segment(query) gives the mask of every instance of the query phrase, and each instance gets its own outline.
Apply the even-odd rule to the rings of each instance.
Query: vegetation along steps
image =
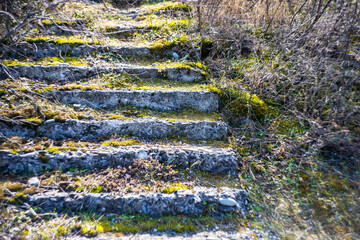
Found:
[[[220,222],[227,218],[245,219],[249,211],[248,194],[242,189],[238,178],[240,166],[238,152],[230,147],[229,128],[224,116],[219,111],[220,103],[218,89],[210,85],[208,68],[200,63],[198,43],[194,44],[191,55],[171,49],[190,41],[185,32],[178,34],[176,39],[169,40],[161,35],[169,31],[182,31],[192,23],[189,19],[191,7],[182,3],[155,3],[119,14],[118,10],[100,21],[80,11],[86,10],[98,17],[109,12],[108,2],[101,4],[92,1],[73,1],[72,5],[64,4],[73,15],[85,18],[75,24],[69,22],[50,21],[21,40],[12,48],[2,48],[4,53],[0,71],[0,79],[6,79],[0,92],[1,103],[5,110],[0,112],[0,171],[9,181],[0,179],[0,201],[10,213],[13,209],[26,209],[31,221],[39,221],[25,230],[30,239],[47,239],[37,236],[33,226],[40,226],[39,234],[44,234],[50,226],[57,226],[54,238],[92,237],[105,231],[101,224],[102,218],[114,217],[108,229],[113,229],[124,221],[115,218],[143,219],[147,217],[157,225],[145,226],[143,232],[167,231],[166,235],[180,230],[187,233],[198,225],[196,218],[216,219]],[[63,226],[60,222],[69,217],[75,221],[85,218],[85,225]],[[190,217],[195,219],[191,227],[183,227],[184,222],[177,219]],[[103,31],[103,39],[98,35],[99,39],[85,40],[96,30]],[[126,234],[141,232],[139,227],[132,225],[130,230],[121,230]],[[131,42],[117,39],[117,34],[130,34]],[[171,216],[178,221],[174,226],[162,222]],[[201,224],[201,231],[208,231],[212,223],[207,220],[206,224]],[[96,223],[96,231],[84,226],[91,223]],[[73,33],[78,40],[71,40],[67,33]],[[134,219],[133,224],[147,224]],[[12,95],[8,97],[8,88],[12,88]],[[149,44],[138,43],[143,39]],[[14,179],[22,182],[13,184]],[[182,11],[187,14],[173,14]]]

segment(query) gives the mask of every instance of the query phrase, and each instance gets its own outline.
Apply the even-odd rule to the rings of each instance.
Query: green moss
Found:
[[[6,94],[6,90],[4,89],[0,89],[0,97]]]
[[[154,12],[163,11],[175,11],[190,12],[192,11],[192,7],[191,6],[187,4],[177,3],[166,3],[159,6],[153,7],[148,11]]]
[[[223,90],[220,96],[221,102],[225,106],[227,111],[230,111],[232,115],[237,116],[248,116],[249,113],[260,119],[265,117],[269,113],[269,109],[266,103],[258,97],[249,93],[245,91],[233,88],[228,88]]]
[[[132,145],[142,145],[142,143],[140,141],[132,139],[127,139],[129,140],[115,141],[108,141],[101,144],[102,146],[111,147],[129,146]]]
[[[152,30],[161,30],[159,29],[168,30],[176,30],[185,29],[189,27],[190,27],[191,23],[190,21],[185,19],[180,19],[182,20],[161,21],[155,21],[148,24],[144,26],[145,29]]]
[[[25,196],[27,195],[21,192],[17,192],[15,196],[9,200],[9,203],[14,205],[18,205],[21,204],[21,201],[25,200],[27,196]]]
[[[89,63],[81,61],[77,58],[67,57],[63,58],[57,57],[50,57],[48,58],[44,58],[38,61],[34,62],[20,62],[16,60],[4,60],[3,63],[5,66],[12,67],[21,66],[25,66],[30,65],[28,66],[36,65],[53,66],[58,64],[59,63],[66,63],[72,66],[85,66]]]
[[[180,183],[176,183],[174,184],[173,184],[169,187],[164,188],[162,192],[168,194],[170,194],[177,191],[182,190],[186,190],[189,188],[185,185]]]
[[[40,125],[42,124],[42,120],[38,118],[27,118],[29,119],[24,119],[24,121],[33,125]]]
[[[81,235],[83,236],[90,237],[94,237],[98,235],[98,232],[96,230],[86,226],[82,226],[80,232]]]
[[[89,192],[92,193],[99,193],[103,192],[103,187],[101,186],[98,186],[91,188]]]
[[[185,37],[180,37],[182,38],[176,38],[169,41],[167,40],[161,40],[153,44],[149,47],[149,50],[153,53],[164,53],[164,52],[173,48],[176,47],[184,48],[189,41],[189,38]]]
[[[51,154],[57,154],[61,153],[61,152],[58,147],[52,147],[48,148],[45,150]]]
[[[26,63],[17,61],[18,60],[5,60],[2,62],[4,66],[11,67],[22,66],[27,65]]]
[[[56,236],[68,236],[66,235],[70,234],[71,230],[70,228],[62,226],[59,226],[56,230]]]
[[[58,25],[62,25],[70,27],[76,27],[79,21],[70,21],[54,20],[42,20],[41,23],[45,26],[50,27],[48,26]]]
[[[75,39],[55,39],[44,37],[40,37],[36,38],[25,38],[24,40],[29,43],[41,43],[45,42],[49,43],[53,43],[57,45],[68,45],[74,47],[72,46],[83,45],[99,45],[101,44],[100,41],[96,40],[92,41],[87,41]]]

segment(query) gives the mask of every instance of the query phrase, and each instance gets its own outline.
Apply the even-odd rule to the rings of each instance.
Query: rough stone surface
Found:
[[[236,201],[234,199],[228,198],[221,198],[219,201],[221,205],[225,206],[232,207],[236,205]]]
[[[94,140],[104,136],[111,136],[112,134],[125,135],[133,135],[142,138],[156,138],[158,139],[170,137],[183,137],[194,140],[209,139],[223,139],[227,133],[227,124],[220,121],[171,121],[146,118],[140,118],[142,119],[126,120],[122,121],[122,120],[85,121],[72,119],[66,120],[66,122],[58,122],[54,120],[49,120],[45,122],[36,131],[19,125],[13,126],[9,126],[5,124],[0,124],[0,129],[1,137],[10,137],[14,136],[27,137],[35,137],[33,136],[46,137],[56,140],[62,140],[71,138],[85,140]]]
[[[145,214],[154,217],[159,217],[169,215],[175,215],[179,214],[186,215],[200,215],[208,211],[208,205],[214,210],[214,214],[219,215],[239,211],[245,218],[247,209],[246,192],[240,189],[234,189],[225,187],[220,189],[199,187],[189,190],[182,190],[169,194],[145,192],[140,194],[136,193],[131,193],[123,195],[115,195],[111,193],[86,194],[73,192],[69,193],[63,192],[51,191],[32,195],[28,197],[27,202],[34,207],[41,208],[44,212],[53,211],[93,211],[103,213],[128,214]],[[232,207],[223,206],[219,204],[219,198],[233,198],[236,202],[236,206]]]
[[[25,126],[18,125],[10,126],[0,121],[0,138],[11,137],[11,136],[26,137],[33,137],[36,135],[36,131],[32,129],[28,128],[23,127]]]
[[[139,56],[143,57],[150,56],[151,54],[149,49],[145,47],[127,46],[116,47],[114,46],[90,45],[80,45],[72,46],[68,44],[63,44],[59,45],[54,43],[44,43],[28,44],[28,43],[24,46],[20,46],[13,48],[0,48],[0,51],[6,52],[8,57],[14,58],[19,56],[21,52],[21,56],[31,56],[35,58],[51,57],[55,57],[60,56],[69,55],[73,57],[82,56],[82,55],[95,53],[99,54],[106,53],[110,53],[117,54],[121,56]]]
[[[91,67],[81,66],[71,66],[65,63],[55,66],[27,65],[11,67],[7,67],[8,71],[16,78],[21,77],[46,81],[65,82],[72,82],[82,80],[85,78],[95,76],[104,73],[110,73],[129,74],[136,75],[140,77],[149,78],[165,77],[170,80],[174,80],[186,82],[191,82],[197,80],[202,80],[201,70],[197,69],[173,68],[167,68],[160,71],[158,68],[149,66],[142,66],[123,64],[119,64],[111,66],[107,66],[99,65]],[[0,68],[0,79],[4,79],[8,77],[3,68]]]
[[[36,187],[40,185],[40,181],[39,178],[35,177],[33,177],[28,180],[28,184],[31,186],[36,186]],[[1,160],[1,155],[0,158]]]
[[[246,229],[241,229],[241,232],[236,232],[214,231],[206,231],[193,234],[191,233],[186,233],[179,235],[169,232],[163,233],[155,232],[147,233],[133,234],[125,236],[111,236],[113,235],[107,236],[110,234],[104,235],[99,235],[91,239],[94,240],[111,240],[115,239],[130,240],[165,240],[169,239],[174,240],[252,240],[269,239],[265,238],[265,234],[257,230],[253,230],[249,228],[244,228]],[[77,236],[66,238],[66,239],[73,240],[88,240],[88,237]],[[272,239],[281,239],[279,238],[269,238]]]
[[[213,112],[217,110],[218,106],[218,96],[210,92],[200,91],[161,91],[127,90],[117,90],[115,91],[55,91],[48,94],[65,104],[82,104],[80,105],[96,108],[103,108],[107,109],[129,105],[139,107],[146,107],[152,109],[164,111],[177,111],[182,109],[191,108],[200,110],[206,112]]]
[[[16,173],[37,173],[46,170],[55,170],[59,169],[66,170],[73,168],[78,169],[91,169],[95,168],[102,169],[109,168],[125,167],[131,164],[134,159],[155,159],[162,163],[173,165],[177,167],[197,169],[208,172],[215,173],[235,173],[238,168],[236,153],[230,149],[226,149],[210,147],[189,145],[177,146],[151,145],[153,146],[127,146],[115,148],[113,147],[103,147],[85,152],[77,151],[78,152],[65,151],[58,154],[53,154],[43,151],[36,151],[24,154],[19,154],[15,155],[8,152],[0,152],[0,167],[3,172]]]
[[[86,140],[96,139],[103,136],[109,136],[113,134],[124,135],[133,135],[144,138],[184,137],[195,140],[206,139],[221,139],[225,137],[227,133],[227,126],[224,122],[216,121],[177,121],[155,120],[147,118],[124,121],[118,120],[90,121],[85,121],[70,119],[63,123],[52,120],[46,121],[38,130],[38,135],[47,137],[52,139],[59,140],[70,138],[76,138]]]

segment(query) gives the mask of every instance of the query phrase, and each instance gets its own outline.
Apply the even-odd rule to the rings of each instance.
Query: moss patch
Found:
[[[122,141],[115,140],[104,142],[101,144],[102,146],[111,147],[129,146],[132,145],[142,145],[142,143],[140,141],[132,139],[129,139],[125,140],[120,140]]]
[[[192,11],[192,7],[191,6],[187,4],[177,3],[171,3],[167,2],[169,3],[163,3],[165,4],[158,5],[149,9],[150,12],[167,11],[175,11],[190,12]]]
[[[74,47],[74,46],[83,45],[98,45],[102,44],[98,40],[88,41],[76,39],[65,39],[55,38],[39,37],[37,38],[25,38],[24,40],[29,43],[53,43],[56,45],[68,45]]]

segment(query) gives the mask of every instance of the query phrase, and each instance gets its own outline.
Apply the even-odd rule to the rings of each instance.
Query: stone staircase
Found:
[[[217,95],[206,90],[189,91],[180,89],[158,90],[114,89],[81,91],[75,90],[43,92],[42,96],[54,104],[62,104],[69,109],[81,112],[81,109],[88,108],[113,114],[118,108],[145,109],[154,115],[147,117],[127,117],[123,119],[97,119],[89,115],[84,119],[51,119],[43,121],[40,126],[19,125],[0,122],[0,131],[3,138],[18,136],[33,142],[39,139],[51,144],[67,144],[71,141],[90,142],[97,147],[75,150],[64,149],[60,147],[50,152],[50,148],[15,154],[8,150],[0,150],[0,167],[2,174],[12,174],[32,176],[42,179],[43,175],[54,170],[65,172],[80,169],[88,171],[103,169],[115,169],[131,167],[135,160],[155,160],[162,164],[184,171],[191,175],[196,171],[205,172],[235,179],[239,167],[236,153],[231,148],[207,145],[207,142],[218,141],[226,145],[228,130],[227,123],[220,119],[214,120],[195,119],[183,116],[173,119],[161,117],[157,114],[177,113],[186,110],[193,109],[202,114],[213,114],[219,111],[219,99]],[[246,218],[247,204],[246,192],[239,187],[223,187],[209,186],[199,181],[191,189],[181,189],[171,192],[157,192],[149,191],[120,194],[115,191],[100,192],[96,193],[71,189],[42,187],[42,182],[28,183],[41,189],[23,199],[32,209],[37,209],[38,213],[49,213],[54,212],[61,214],[68,212],[76,213],[86,211],[96,214],[137,215],[147,215],[151,217],[175,216],[179,215],[196,216],[207,214],[221,218],[227,214],[238,214],[241,218]],[[60,45],[49,40],[44,42],[33,43],[31,48],[18,47],[8,52],[6,61],[13,62],[2,69],[0,75],[5,79],[9,74],[16,79],[21,78],[25,81],[39,80],[48,84],[66,85],[73,82],[84,84],[92,77],[110,73],[131,75],[151,81],[159,78],[178,83],[184,82],[188,83],[205,81],[204,70],[194,67],[168,64],[162,68],[152,65],[147,65],[102,62],[84,66],[72,66],[66,63],[47,66],[41,63],[42,58],[59,57],[61,53],[68,52],[74,57],[81,57],[85,55],[108,53],[139,58],[153,56],[149,48],[133,46],[118,47],[114,46],[78,44],[74,46],[67,44]],[[112,136],[136,139],[141,143],[125,146],[105,146],[104,140]],[[19,52],[37,61],[22,60],[18,57]],[[74,234],[75,238],[82,234]]]

